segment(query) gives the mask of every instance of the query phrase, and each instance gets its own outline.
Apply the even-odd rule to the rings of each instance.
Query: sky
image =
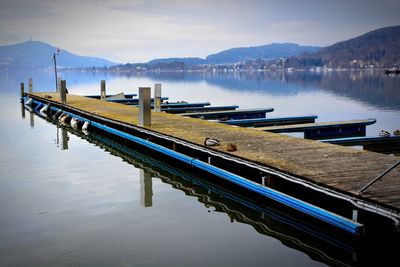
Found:
[[[201,57],[234,47],[243,47],[286,42],[308,45],[326,46],[358,36],[372,30],[387,26],[400,25],[400,0],[243,0],[77,0],[0,0],[0,46],[32,40],[45,42],[78,55],[102,57],[120,63],[146,62],[156,58],[181,57]]]

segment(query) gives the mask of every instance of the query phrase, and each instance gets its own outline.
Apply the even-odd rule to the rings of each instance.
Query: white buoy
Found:
[[[85,131],[83,132],[87,131],[90,124],[89,121],[85,121],[85,122],[82,127],[82,131]]]
[[[25,103],[26,106],[30,106],[32,104],[33,100],[32,98],[29,98]]]
[[[73,117],[71,120],[70,124],[72,128],[77,129],[78,129],[78,125],[79,121],[77,118]]]
[[[45,117],[47,116],[47,111],[49,106],[47,105],[46,105],[42,108],[41,108],[39,112],[41,112],[39,113]]]

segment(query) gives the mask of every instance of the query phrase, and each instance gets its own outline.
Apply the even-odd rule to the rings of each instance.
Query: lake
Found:
[[[19,82],[25,82],[26,91],[28,78],[32,76],[34,91],[55,91],[54,72],[22,72],[0,72],[0,101],[3,111],[0,120],[0,266],[266,266],[307,266],[344,265],[357,266],[399,259],[396,250],[389,245],[388,237],[370,237],[360,240],[339,236],[317,228],[272,206],[266,207],[211,182],[206,177],[183,170],[99,135],[87,136],[60,128],[21,108],[19,101]],[[268,117],[316,114],[318,122],[373,118],[377,119],[376,123],[367,127],[367,136],[376,136],[382,128],[391,132],[400,128],[400,75],[393,76],[374,71],[338,71],[323,73],[299,72],[287,73],[271,72],[211,73],[157,73],[125,74],[94,72],[64,72],[58,74],[67,81],[68,93],[86,95],[99,93],[101,80],[107,80],[107,93],[137,93],[139,86],[152,86],[161,82],[163,96],[168,96],[171,101],[210,102],[214,105],[238,105],[242,108],[276,108]]]

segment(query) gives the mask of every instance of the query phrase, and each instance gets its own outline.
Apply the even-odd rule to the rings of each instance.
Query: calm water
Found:
[[[100,136],[86,137],[66,131],[26,111],[22,113],[18,99],[20,82],[32,76],[34,81],[34,90],[49,91],[54,89],[53,73],[22,73],[0,73],[0,102],[2,109],[0,123],[0,266],[266,266],[365,265],[383,258],[396,259],[396,253],[384,244],[369,244],[367,248],[359,242],[331,235],[271,207],[262,207],[251,201],[210,183],[207,179],[183,171]],[[393,131],[400,127],[400,77],[367,72],[335,72],[326,74],[294,73],[283,76],[278,73],[207,74],[164,73],[136,76],[95,73],[61,73],[71,94],[97,94],[101,79],[107,79],[107,93],[136,93],[138,86],[151,86],[155,83],[162,83],[163,94],[172,100],[209,101],[214,105],[238,104],[241,108],[274,107],[275,111],[270,116],[317,114],[319,121],[377,118],[377,123],[367,127],[367,135],[375,135],[382,129]],[[376,255],[367,252],[377,249]]]

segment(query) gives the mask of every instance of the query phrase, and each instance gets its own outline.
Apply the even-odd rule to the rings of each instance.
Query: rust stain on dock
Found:
[[[286,173],[301,177],[316,184],[324,186],[346,194],[369,200],[400,212],[400,167],[394,169],[360,196],[359,190],[366,184],[400,159],[395,156],[386,155],[329,144],[316,141],[291,137],[284,135],[251,129],[238,127],[166,113],[152,113],[152,125],[146,129],[177,138],[202,146],[206,137],[221,139],[221,145],[211,148],[244,159],[266,166],[275,168]],[[138,125],[138,108],[75,95],[67,94],[67,105],[107,118],[134,125]],[[49,100],[59,102],[59,95],[55,93],[33,93],[44,101]],[[230,143],[237,145],[237,151],[227,152],[225,146]],[[47,100],[46,95],[52,98]]]

